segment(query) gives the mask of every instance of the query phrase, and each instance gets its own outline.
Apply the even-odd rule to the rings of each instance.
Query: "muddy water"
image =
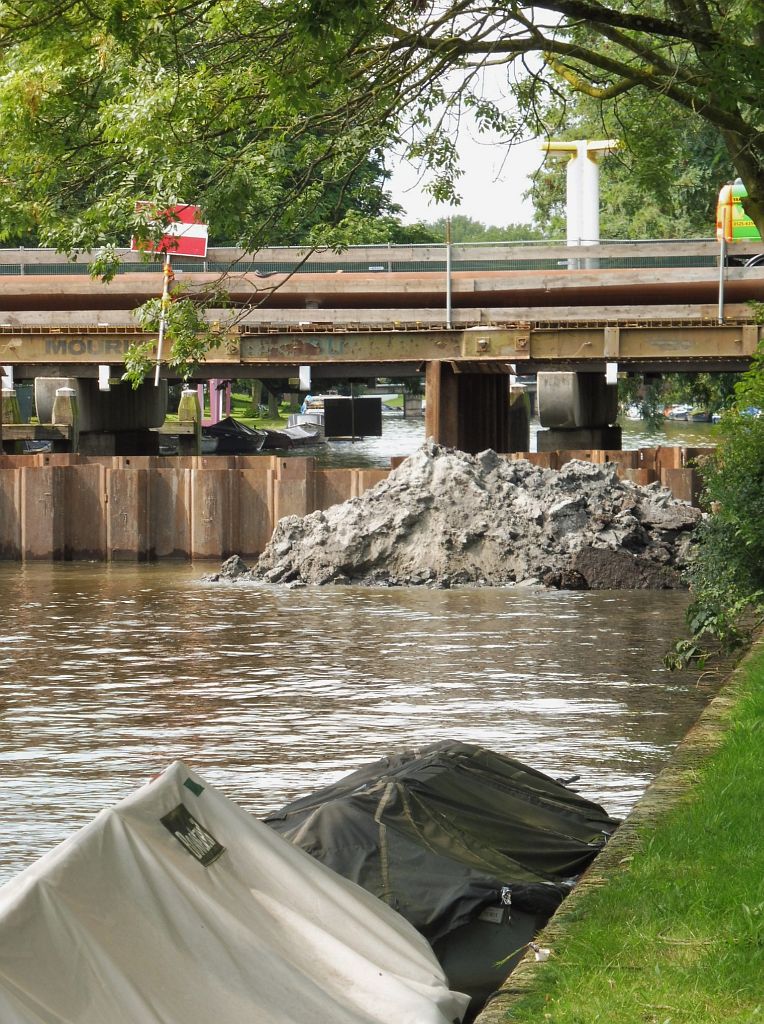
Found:
[[[557,775],[581,774],[580,790],[619,814],[629,809],[709,698],[709,684],[698,685],[694,676],[671,676],[661,668],[660,656],[681,629],[686,595],[675,593],[552,593],[525,589],[444,591],[328,588],[288,590],[255,585],[225,586],[200,583],[205,566],[0,565],[0,767],[3,819],[0,880],[5,880],[176,758],[182,758],[247,809],[258,814],[335,779],[358,764],[403,744],[422,744],[453,737],[482,743]]]
[[[336,441],[315,447],[278,453],[282,455],[313,456],[318,465],[328,467],[351,467],[362,466],[388,468],[391,456],[405,456],[414,452],[425,440],[424,418],[414,417],[405,419],[398,413],[383,415],[383,432],[380,438],[368,437],[354,441]],[[715,425],[668,420],[655,429],[645,423],[622,418],[623,448],[631,450],[644,447],[667,446],[684,446],[697,447],[717,444],[719,430]],[[540,428],[538,420],[534,419],[531,424],[530,439],[531,451],[537,451],[536,436]]]

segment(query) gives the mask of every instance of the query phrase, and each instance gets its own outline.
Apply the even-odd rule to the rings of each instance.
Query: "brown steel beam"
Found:
[[[678,362],[746,363],[757,349],[764,328],[754,323],[651,322],[617,325],[592,322],[565,325],[537,323],[505,328],[488,327],[463,330],[358,330],[225,334],[209,361],[228,374],[267,366],[379,364],[417,364],[433,360],[458,363],[530,365],[549,368],[580,363],[593,369],[605,361],[615,361],[624,366]],[[151,335],[128,329],[79,332],[38,329],[32,332],[7,329],[0,330],[0,363],[31,366],[57,365],[72,368],[108,363],[119,364],[133,340],[151,340]]]

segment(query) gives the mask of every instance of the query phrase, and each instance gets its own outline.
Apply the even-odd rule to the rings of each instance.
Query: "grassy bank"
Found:
[[[683,744],[670,767],[659,778],[540,940],[552,951],[544,965],[524,963],[481,1017],[481,1023],[546,1024],[718,1024],[764,1021],[764,644],[759,643]]]

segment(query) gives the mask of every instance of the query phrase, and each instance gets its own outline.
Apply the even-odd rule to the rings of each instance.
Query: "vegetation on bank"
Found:
[[[595,885],[578,895],[573,913],[564,917],[564,940],[535,975],[533,989],[498,1019],[517,1024],[733,1024],[751,1024],[764,1018],[764,845],[761,841],[761,808],[764,804],[764,774],[761,770],[762,726],[764,719],[764,645],[759,645],[737,672],[733,686],[738,696],[729,715],[729,725],[715,754],[685,771],[687,790],[661,817],[639,828],[637,842],[605,885]]]
[[[721,441],[701,465],[705,485],[704,500],[710,515],[699,531],[697,550],[688,576],[693,599],[687,612],[691,637],[678,643],[668,663],[673,666],[695,661],[703,662],[710,652],[731,650],[749,643],[754,631],[764,624],[764,414],[764,351],[763,347],[735,386],[735,405],[721,418]]]

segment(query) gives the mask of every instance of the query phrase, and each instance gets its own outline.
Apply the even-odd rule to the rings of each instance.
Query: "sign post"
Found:
[[[154,382],[155,387],[158,387],[160,382],[160,373],[163,344],[167,321],[167,315],[170,298],[170,283],[173,277],[171,266],[171,257],[169,252],[166,252],[163,270],[163,289],[161,303],[157,349]]]

